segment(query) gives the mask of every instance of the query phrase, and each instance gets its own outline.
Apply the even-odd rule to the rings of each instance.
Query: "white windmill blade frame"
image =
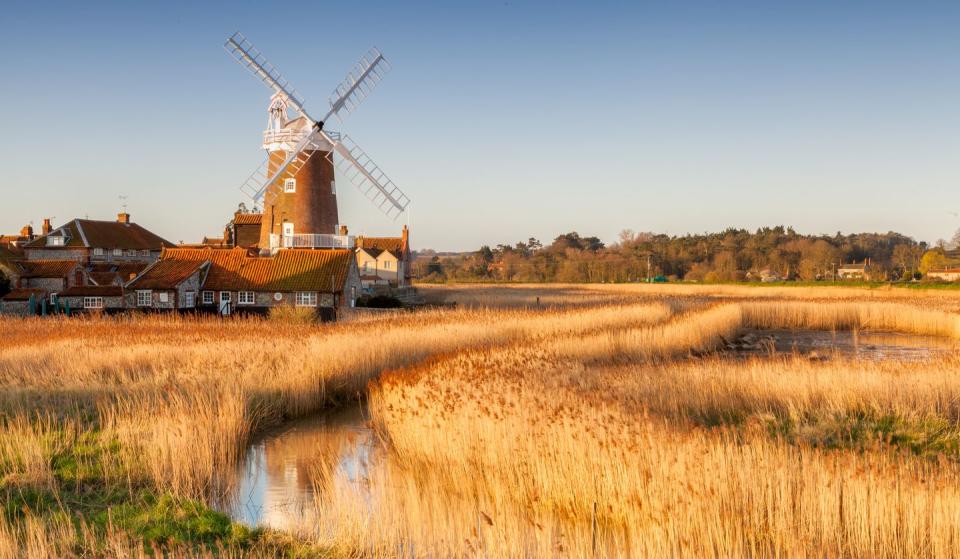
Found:
[[[329,98],[330,109],[322,121],[326,122],[331,116],[336,116],[341,124],[371,92],[391,68],[389,63],[378,49],[374,47],[364,55],[358,63],[353,67],[344,80],[334,91]]]
[[[342,135],[336,142],[323,131],[319,132],[332,142],[335,149],[326,155],[341,172],[345,176],[383,213],[394,220],[406,210],[410,200],[396,185],[348,135]],[[334,157],[335,152],[339,157]]]
[[[228,39],[224,45],[225,50],[242,65],[246,67],[252,74],[273,90],[286,96],[290,104],[301,114],[310,118],[303,107],[303,100],[295,89],[247,38],[238,31]]]

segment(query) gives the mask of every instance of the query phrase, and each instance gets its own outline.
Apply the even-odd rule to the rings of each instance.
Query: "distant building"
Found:
[[[952,282],[955,281],[960,281],[960,266],[955,268],[948,268],[940,270],[931,270],[927,272],[926,277],[929,279]]]
[[[115,312],[125,309],[122,287],[118,285],[88,286],[71,287],[59,294],[58,299],[59,305],[64,311],[68,311],[72,314],[83,313],[92,313]]]
[[[100,221],[84,219],[75,219],[55,229],[50,228],[49,220],[45,220],[43,235],[22,245],[27,260],[76,260],[84,263],[105,262],[152,262],[158,258],[162,249],[175,247],[174,245],[146,229],[130,221],[130,215],[126,212],[118,214],[118,221]]]
[[[860,263],[841,264],[836,270],[838,279],[845,280],[861,280],[868,281],[870,280],[872,268],[868,258],[864,262]]]

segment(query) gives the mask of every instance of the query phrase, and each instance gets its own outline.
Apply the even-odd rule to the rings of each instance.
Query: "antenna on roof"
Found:
[[[128,195],[127,195],[122,194],[117,197],[120,199],[121,203],[121,207],[124,213],[126,213],[128,205],[127,203],[128,197]]]

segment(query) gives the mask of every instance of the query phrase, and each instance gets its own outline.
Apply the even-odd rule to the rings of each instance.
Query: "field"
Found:
[[[855,359],[841,354],[731,355],[730,342],[748,330],[885,331],[960,341],[960,291],[939,290],[665,285],[570,286],[424,287],[427,300],[448,305],[418,312],[369,316],[327,326],[286,319],[227,320],[163,317],[103,319],[0,320],[0,557],[171,555],[175,556],[466,557],[788,556],[953,557],[960,531],[960,351],[932,352],[924,361]],[[336,461],[318,461],[312,471],[318,494],[312,521],[290,532],[246,528],[209,508],[214,498],[231,490],[230,472],[254,434],[288,420],[345,405],[363,399],[382,446],[365,498],[334,484]]]

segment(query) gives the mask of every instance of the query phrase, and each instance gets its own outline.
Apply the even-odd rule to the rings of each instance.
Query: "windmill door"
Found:
[[[281,246],[288,248],[294,247],[294,224],[290,222],[283,222],[283,241]]]

